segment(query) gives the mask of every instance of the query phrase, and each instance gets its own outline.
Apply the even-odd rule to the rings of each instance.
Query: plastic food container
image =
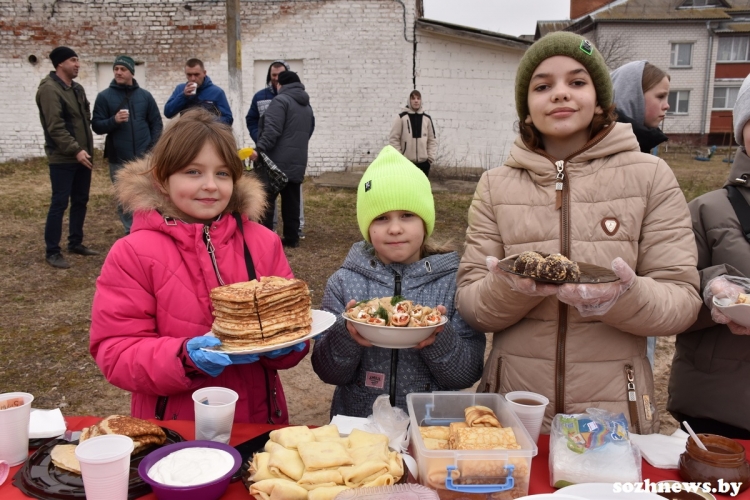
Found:
[[[416,484],[395,484],[397,485],[369,488],[355,488],[344,491],[338,494],[334,500],[438,500],[439,498],[436,492],[424,486]]]
[[[538,448],[502,396],[495,394],[459,392],[436,392],[432,393],[414,393],[407,395],[407,405],[410,418],[410,451],[418,463],[419,483],[436,490],[440,499],[483,499],[504,500],[528,495],[532,458],[538,454]],[[503,426],[512,428],[521,450],[427,450],[419,430],[419,426],[439,425],[446,426],[453,422],[465,421],[464,409],[476,405],[486,406],[493,410]]]

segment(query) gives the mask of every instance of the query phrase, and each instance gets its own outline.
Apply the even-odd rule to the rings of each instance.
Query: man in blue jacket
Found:
[[[213,84],[211,80],[207,75],[202,61],[194,58],[186,61],[185,72],[188,82],[177,85],[172,95],[165,105],[164,114],[168,119],[182,113],[191,107],[200,106],[217,115],[220,121],[230,126],[233,122],[233,118],[229,104],[224,91],[219,87]]]
[[[110,176],[114,183],[117,173],[126,163],[144,155],[152,148],[161,134],[163,126],[159,109],[152,95],[140,86],[134,78],[135,64],[133,59],[125,55],[116,57],[113,66],[114,77],[109,87],[98,94],[95,103],[92,122],[92,130],[99,135],[107,134],[104,155],[108,159]],[[132,213],[124,212],[118,203],[117,211],[125,230],[125,234],[129,234],[133,219]]]

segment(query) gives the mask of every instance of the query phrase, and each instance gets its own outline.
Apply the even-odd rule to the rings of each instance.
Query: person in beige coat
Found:
[[[432,118],[423,111],[421,93],[417,90],[413,90],[409,96],[409,103],[393,122],[388,143],[413,163],[428,176],[432,164],[434,164],[437,151],[437,140]]]
[[[652,370],[646,356],[646,337],[678,334],[695,321],[699,308],[697,258],[686,201],[669,166],[661,159],[641,152],[630,124],[615,123],[611,81],[602,56],[589,41],[574,33],[558,32],[546,36],[529,48],[519,65],[516,82],[516,100],[520,132],[505,164],[482,174],[469,210],[465,250],[457,276],[457,307],[463,319],[479,331],[494,332],[492,348],[478,390],[485,392],[533,391],[550,398],[541,432],[548,433],[555,413],[582,413],[591,406],[626,415],[632,432],[645,434],[659,431]],[[573,260],[612,268],[619,281],[589,285],[540,283],[499,270],[498,260],[528,250],[562,254]]]

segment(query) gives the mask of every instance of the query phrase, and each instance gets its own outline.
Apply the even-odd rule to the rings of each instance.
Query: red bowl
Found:
[[[222,496],[228,487],[232,476],[242,465],[241,455],[236,449],[226,444],[205,440],[187,441],[176,443],[159,448],[143,458],[139,465],[138,470],[140,477],[150,486],[159,500],[217,500]],[[234,458],[234,465],[231,470],[221,477],[210,482],[192,486],[172,486],[159,483],[148,476],[148,472],[154,464],[171,453],[187,448],[213,448],[228,452]]]

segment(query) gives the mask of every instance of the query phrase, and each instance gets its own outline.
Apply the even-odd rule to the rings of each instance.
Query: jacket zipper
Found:
[[[391,349],[391,361],[389,393],[391,406],[396,408],[396,379],[398,363],[398,349]],[[395,271],[394,282],[394,296],[401,294],[401,275]]]
[[[225,285],[225,284],[220,274],[218,266],[215,255],[215,249],[212,243],[209,231],[209,225],[204,225],[203,230],[204,239],[208,253],[209,253],[213,268],[215,272],[217,278],[220,285]]]
[[[637,395],[633,365],[626,365],[625,368],[628,405],[630,415],[631,427],[631,431],[637,434],[641,434],[640,425],[640,420],[638,412],[637,399]]]
[[[499,356],[498,360],[496,372],[495,388],[494,392],[498,393],[500,392],[501,382],[501,371],[503,363],[503,358]]]
[[[542,150],[537,150],[538,153],[547,158],[553,163],[557,171],[555,186],[556,199],[555,208],[560,210],[560,254],[570,258],[570,231],[569,182],[567,182],[564,170],[565,166],[571,159],[602,141],[611,131],[615,127],[611,125],[582,147],[563,160],[556,160]],[[558,327],[555,372],[555,413],[565,413],[565,362],[566,354],[565,350],[566,344],[568,313],[568,305],[559,301],[558,306]]]
[[[281,418],[282,412],[278,405],[277,399],[277,392],[275,383],[276,377],[274,374],[269,380],[269,371],[263,366],[264,375],[266,384],[266,388],[268,404],[268,415],[267,424],[276,424],[273,420],[273,415]]]

